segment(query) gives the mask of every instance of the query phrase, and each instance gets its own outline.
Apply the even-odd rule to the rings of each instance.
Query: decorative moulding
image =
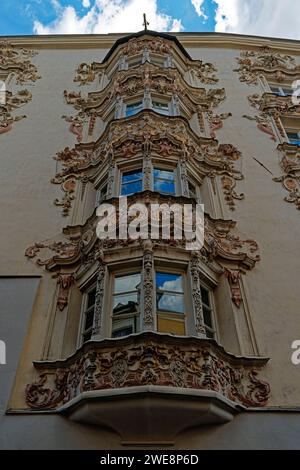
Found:
[[[264,358],[235,356],[228,353],[213,340],[190,337],[181,337],[147,332],[120,339],[110,339],[97,342],[90,341],[84,345],[72,356],[64,360],[35,362],[34,366],[38,374],[37,379],[26,387],[25,398],[29,409],[39,411],[54,411],[67,415],[72,419],[84,423],[108,426],[120,434],[123,440],[149,439],[153,433],[153,426],[162,419],[164,433],[158,437],[172,440],[182,430],[194,425],[226,422],[232,419],[234,414],[248,407],[263,407],[267,404],[270,392],[270,386],[259,377],[268,359]],[[134,415],[137,421],[130,431],[126,423]],[[180,415],[174,418],[174,411],[181,401]]]

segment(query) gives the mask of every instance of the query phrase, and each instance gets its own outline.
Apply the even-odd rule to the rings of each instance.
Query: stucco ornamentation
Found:
[[[231,292],[232,298],[232,300],[239,309],[242,301],[241,287],[240,284],[241,274],[239,270],[225,269],[225,276],[227,277]]]
[[[57,306],[60,311],[64,310],[64,309],[68,304],[68,300],[70,288],[74,282],[74,278],[72,274],[59,274],[57,279],[57,283],[59,287],[58,295],[57,300]]]
[[[247,407],[262,407],[266,405],[270,394],[270,385],[258,377],[267,360],[259,359],[237,358],[227,353],[219,346],[215,342],[199,338],[175,338],[165,335],[158,336],[153,333],[144,333],[136,337],[125,340],[112,340],[89,344],[66,361],[48,363],[44,362],[34,363],[40,375],[36,381],[27,385],[25,394],[27,406],[34,410],[55,410],[83,392],[128,387],[135,387],[148,384],[199,390],[209,390],[215,392],[237,404]]]
[[[35,51],[23,48],[20,48],[11,44],[10,42],[6,41],[2,41],[0,44],[0,71],[4,73],[11,74],[15,76],[17,84],[22,85],[27,83],[34,82],[41,78],[38,74],[37,67],[33,64],[31,60],[37,53]]]
[[[15,80],[16,85],[23,85],[26,83],[32,83],[41,77],[37,73],[37,69],[30,59],[36,54],[34,51],[22,48],[18,48],[6,41],[0,42],[0,68],[1,76],[3,73],[6,89],[1,103],[0,106],[0,134],[4,134],[11,131],[14,123],[24,119],[26,115],[13,116],[13,112],[19,108],[27,104],[32,98],[32,94],[26,89],[20,89],[13,93],[13,92],[9,90],[9,84],[11,80]]]
[[[242,51],[239,58],[237,60],[239,68],[234,71],[239,73],[240,82],[244,82],[250,85],[257,85],[259,76],[264,76],[268,79],[277,82],[281,82],[288,79],[292,80],[297,78],[300,73],[300,66],[295,64],[295,60],[292,56],[280,53],[267,46],[262,46],[256,50],[252,50]]]
[[[243,179],[243,175],[236,167],[236,162],[241,159],[241,153],[231,144],[219,144],[216,140],[204,138],[197,136],[182,117],[170,117],[158,115],[150,111],[145,111],[140,115],[111,122],[96,144],[81,144],[71,149],[67,147],[54,158],[59,161],[62,166],[52,180],[53,183],[63,185],[65,181],[71,180],[70,188],[61,187],[65,193],[63,201],[55,201],[56,205],[63,205],[64,215],[69,213],[74,195],[75,180],[86,178],[93,182],[93,176],[97,171],[97,166],[105,162],[111,170],[111,176],[113,180],[115,161],[119,158],[129,158],[142,154],[144,162],[144,168],[150,168],[150,162],[151,156],[177,156],[179,160],[185,155],[186,162],[192,162],[197,165],[198,170],[202,177],[219,175],[228,177],[222,186],[225,199],[232,211],[235,207],[234,200],[243,199],[244,195],[235,191],[236,181]],[[146,175],[146,188],[150,190],[151,180],[150,170]],[[111,197],[112,192],[108,191],[107,197]]]
[[[281,176],[272,178],[274,181],[282,183],[283,188],[288,192],[284,199],[287,202],[295,204],[296,208],[300,210],[300,148],[296,145],[285,143],[278,146],[278,150],[280,157],[280,166],[283,172]]]

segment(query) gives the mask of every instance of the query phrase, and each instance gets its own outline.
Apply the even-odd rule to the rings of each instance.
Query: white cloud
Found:
[[[89,8],[90,6],[90,0],[83,0],[82,3],[83,7],[85,8]]]
[[[218,6],[216,13],[216,25],[215,29],[217,32],[236,33],[263,36],[288,38],[295,39],[300,39],[300,15],[299,2],[294,0],[215,0]]]
[[[204,19],[208,19],[207,14],[206,16],[202,9],[202,6],[205,0],[191,0],[191,2],[193,5],[195,9],[198,16],[202,16]]]
[[[143,30],[143,13],[146,12],[149,24],[149,29],[160,31],[179,31],[183,29],[180,19],[177,19],[158,11],[157,0],[96,0],[94,5],[90,8],[84,16],[80,17],[73,6],[62,7],[57,0],[51,0],[54,2],[57,14],[57,19],[47,25],[35,20],[33,29],[35,34],[69,34],[76,33],[80,34],[101,33],[126,32],[133,32]]]

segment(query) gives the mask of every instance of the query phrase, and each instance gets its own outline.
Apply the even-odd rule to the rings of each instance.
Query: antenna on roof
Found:
[[[144,30],[147,30],[147,26],[149,25],[149,22],[147,22],[146,15],[147,14],[143,13],[143,22]]]

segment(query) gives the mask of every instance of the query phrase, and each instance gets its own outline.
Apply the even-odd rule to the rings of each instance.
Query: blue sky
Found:
[[[212,31],[300,39],[300,16],[298,0],[125,0],[0,0],[0,35],[53,34],[88,33],[129,32],[133,32],[142,29],[142,13],[146,12],[151,29],[159,31],[214,32]]]

